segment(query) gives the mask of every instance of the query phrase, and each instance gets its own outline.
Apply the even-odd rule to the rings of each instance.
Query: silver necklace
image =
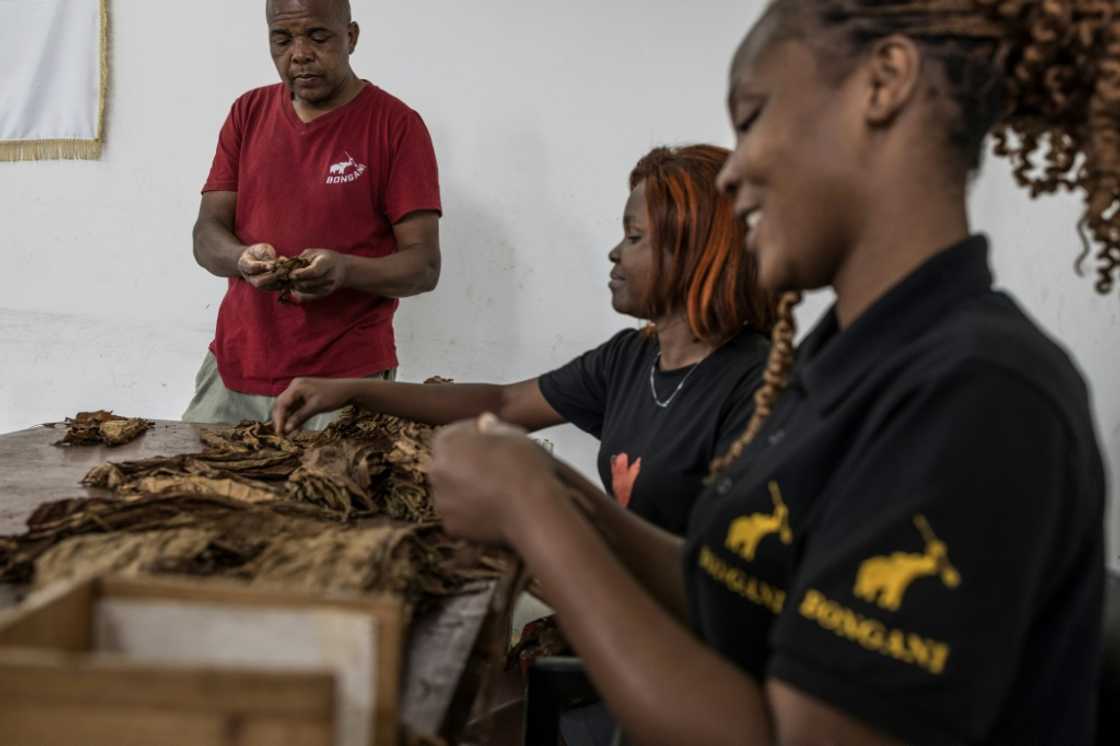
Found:
[[[695,364],[682,379],[673,392],[665,401],[660,400],[658,396],[655,384],[655,373],[661,358],[661,352],[658,353],[651,366],[649,376],[649,381],[652,398],[657,406],[663,409],[668,407],[678,395],[689,378],[707,357],[707,356]]]

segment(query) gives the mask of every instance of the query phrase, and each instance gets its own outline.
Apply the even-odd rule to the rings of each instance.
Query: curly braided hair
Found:
[[[800,303],[802,296],[800,292],[787,292],[779,298],[777,313],[777,321],[771,332],[772,345],[763,379],[763,385],[755,392],[754,401],[755,407],[745,432],[733,442],[726,453],[712,461],[710,465],[710,474],[714,475],[722,471],[740,458],[744,450],[755,438],[787,383],[794,362],[796,323],[793,313],[795,307]]]
[[[950,129],[950,141],[972,169],[978,167],[986,135],[993,134],[995,154],[1010,159],[1016,180],[1035,197],[1064,190],[1082,192],[1086,208],[1079,227],[1086,250],[1078,260],[1078,269],[1096,244],[1097,292],[1111,293],[1120,277],[1120,152],[1120,0],[777,0],[772,7],[780,12],[793,10],[815,21],[820,29],[839,32],[849,59],[873,41],[898,33],[919,42],[928,56],[943,65],[957,116]]]
[[[1120,0],[774,0],[767,12],[781,14],[785,32],[803,33],[807,30],[788,27],[810,21],[814,31],[823,31],[826,42],[821,53],[840,52],[827,68],[843,76],[868,44],[898,33],[916,41],[929,58],[941,63],[957,115],[948,130],[949,143],[970,171],[979,167],[987,134],[993,135],[995,154],[1010,159],[1016,181],[1035,197],[1064,190],[1082,192],[1086,207],[1078,228],[1085,248],[1076,265],[1079,271],[1096,244],[1097,292],[1110,294],[1120,276]],[[761,429],[792,368],[793,308],[800,297],[788,293],[782,300],[764,384],[756,394],[756,409],[745,433],[710,466],[714,475],[736,460]],[[827,48],[827,40],[841,40],[840,50]]]

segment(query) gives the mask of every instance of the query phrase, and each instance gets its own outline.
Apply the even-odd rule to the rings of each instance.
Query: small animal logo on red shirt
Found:
[[[641,471],[641,458],[636,459],[632,464],[629,460],[629,455],[625,453],[619,453],[611,458],[612,478],[612,490],[617,500],[625,507],[629,506],[635,483]]]
[[[326,184],[332,184],[349,183],[355,181],[361,177],[367,169],[367,165],[358,163],[347,151],[346,153],[347,159],[331,165],[329,168],[329,173],[326,179]]]

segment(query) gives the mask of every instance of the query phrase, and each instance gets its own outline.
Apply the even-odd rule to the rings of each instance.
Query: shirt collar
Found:
[[[874,303],[846,330],[840,332],[834,305],[824,316],[800,346],[793,384],[802,387],[822,414],[834,407],[866,374],[871,367],[880,361],[892,350],[915,338],[947,315],[952,307],[964,300],[990,290],[993,278],[988,264],[988,243],[986,237],[975,235],[933,256]]]

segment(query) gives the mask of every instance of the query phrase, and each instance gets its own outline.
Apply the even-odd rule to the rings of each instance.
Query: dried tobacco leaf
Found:
[[[187,528],[175,530],[165,530],[134,534],[100,534],[77,536],[63,541],[45,551],[34,563],[34,588],[40,588],[57,581],[69,580],[81,575],[110,573],[135,574],[149,570],[165,558],[194,557],[203,554],[213,538],[213,533],[205,530]]]
[[[464,547],[436,528],[401,524],[379,519],[340,523],[328,511],[289,503],[253,505],[234,500],[187,497],[143,497],[131,502],[107,499],[72,500],[44,505],[32,518],[26,535],[0,540],[0,581],[25,582],[33,578],[36,587],[92,572],[182,574],[236,578],[253,583],[332,590],[393,592],[412,602],[421,602],[455,591],[472,573],[454,558]]]
[[[291,278],[291,274],[296,271],[310,266],[311,261],[301,257],[279,258],[270,264],[268,271],[275,273],[275,277],[272,287],[280,292],[279,302],[287,304],[292,303],[291,296],[295,289],[295,283]]]
[[[371,487],[372,479],[385,470],[375,446],[349,441],[339,441],[309,448],[304,454],[301,466],[291,474],[288,484],[289,496],[294,499],[323,505],[348,516],[353,508],[362,512],[376,512],[376,506],[372,498]]]
[[[127,479],[126,473],[121,464],[105,463],[93,468],[80,482],[84,485],[106,489],[114,489],[123,484]]]
[[[105,464],[90,470],[82,483],[111,490],[115,497],[60,501],[40,506],[29,520],[26,534],[0,539],[0,581],[41,583],[94,570],[125,572],[213,575],[298,587],[394,592],[417,602],[447,593],[474,579],[491,579],[509,572],[508,558],[489,555],[468,544],[448,538],[439,527],[424,469],[430,454],[433,428],[410,421],[349,408],[324,432],[279,436],[268,423],[251,422],[203,431],[200,453]]]
[[[336,422],[321,433],[300,433],[288,438],[277,436],[269,423],[251,422],[201,432],[202,453],[101,465],[88,472],[82,484],[112,490],[120,496],[179,494],[241,499],[251,502],[288,499],[323,506],[344,518],[381,515],[418,524],[436,520],[424,469],[430,456],[433,428],[404,419],[347,408]]]
[[[283,499],[287,496],[284,491],[268,487],[257,482],[232,475],[215,477],[196,474],[184,475],[169,473],[147,475],[118,488],[117,494],[121,496],[198,496],[227,498],[247,503],[264,503]]]
[[[21,535],[5,538],[0,545],[0,581],[20,584],[28,582],[34,576],[34,562],[43,552],[73,536],[95,532],[113,533],[119,538],[120,533],[179,528],[221,513],[238,504],[228,501],[203,498],[152,499],[127,502],[112,498],[78,498],[45,503],[37,508],[28,520],[28,531]]]
[[[305,445],[316,440],[316,433],[300,431],[290,436],[277,435],[272,424],[246,420],[235,426],[222,426],[201,431],[200,439],[207,450],[218,450],[230,452],[246,452],[255,454],[262,451],[297,452]]]
[[[102,464],[90,470],[80,482],[87,486],[114,490],[124,488],[128,483],[158,474],[201,474],[217,476],[234,474],[247,479],[271,482],[286,480],[299,464],[299,453],[266,450],[252,455],[238,451],[215,451],[171,457],[157,457],[145,460]]]
[[[63,438],[53,445],[64,446],[106,445],[112,447],[129,443],[154,426],[153,422],[139,418],[127,418],[115,415],[111,411],[100,410],[93,412],[80,412],[73,418],[66,418],[67,431]]]
[[[431,501],[429,492],[426,486],[394,477],[390,477],[383,484],[378,493],[377,502],[381,507],[384,514],[394,519],[417,523],[434,522],[438,520],[438,515]]]

